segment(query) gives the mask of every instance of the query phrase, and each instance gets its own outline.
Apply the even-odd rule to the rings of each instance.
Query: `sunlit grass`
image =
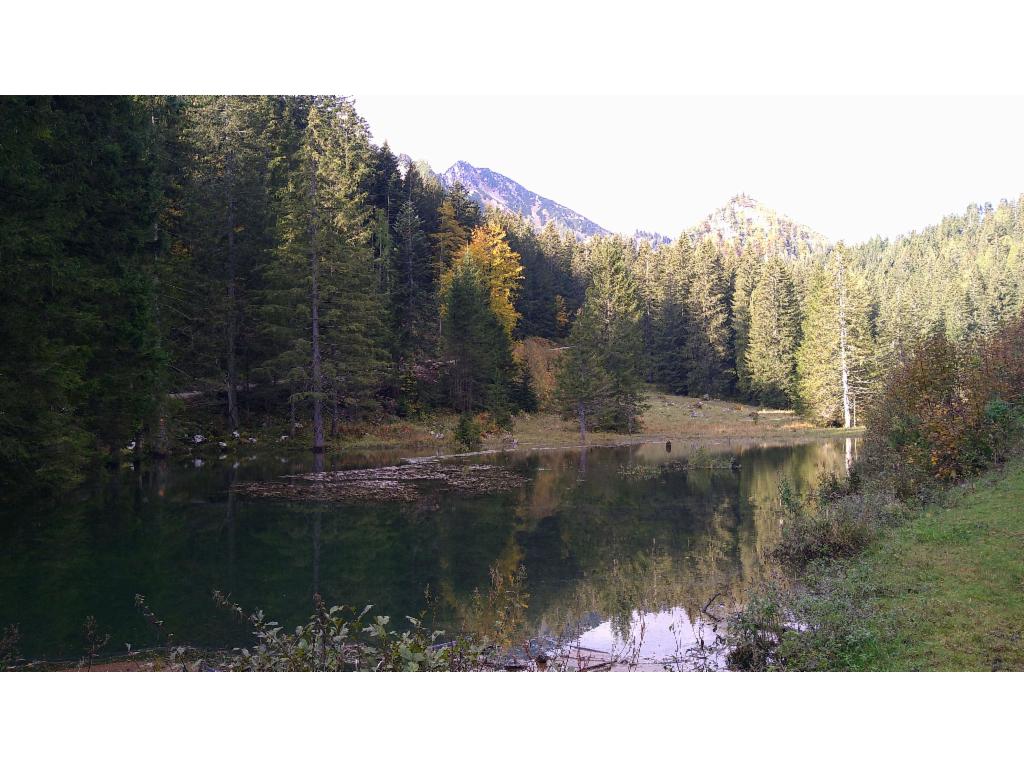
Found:
[[[773,438],[821,433],[835,434],[835,430],[819,430],[791,411],[765,410],[749,405],[720,400],[707,400],[652,392],[648,393],[649,408],[644,414],[641,428],[635,435],[603,432],[587,432],[587,443],[593,445],[626,443],[657,439],[741,438]],[[513,434],[520,447],[531,447],[580,444],[578,425],[575,421],[566,421],[553,414],[523,414],[514,420]]]
[[[877,612],[873,621],[886,641],[875,648],[875,658],[867,660],[867,667],[894,670],[1024,670],[1024,461],[1004,469],[961,490],[947,506],[928,508],[917,520],[894,530],[871,548],[848,578],[863,579],[877,597]]]

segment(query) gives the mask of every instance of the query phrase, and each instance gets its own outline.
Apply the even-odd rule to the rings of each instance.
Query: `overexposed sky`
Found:
[[[962,212],[969,203],[1014,198],[1024,192],[1024,96],[846,96],[501,96],[355,95],[358,111],[368,120],[377,142],[388,141],[393,150],[426,160],[440,173],[457,160],[493,169],[615,231],[650,230],[673,237],[741,190],[831,238],[857,242],[876,234],[892,236],[938,222],[944,214]]]

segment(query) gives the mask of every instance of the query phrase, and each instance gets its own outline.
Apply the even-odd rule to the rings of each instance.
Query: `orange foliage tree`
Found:
[[[895,369],[867,414],[869,423],[866,451],[868,467],[892,474],[901,493],[912,493],[925,477],[944,482],[955,482],[1005,458],[1019,434],[1024,410],[1024,317],[998,331],[978,348],[959,348],[937,331],[919,341],[902,364]]]

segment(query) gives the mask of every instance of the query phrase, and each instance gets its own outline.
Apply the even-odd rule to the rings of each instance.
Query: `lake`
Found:
[[[160,643],[133,601],[139,592],[179,643],[212,648],[231,647],[247,641],[245,629],[214,604],[210,594],[218,589],[249,610],[259,608],[289,628],[308,618],[315,591],[329,603],[372,608],[403,627],[405,616],[422,616],[439,629],[486,628],[488,619],[480,610],[494,571],[507,577],[523,569],[527,598],[524,637],[570,638],[594,650],[630,650],[640,659],[660,662],[692,644],[701,627],[691,624],[705,605],[724,613],[740,603],[761,572],[763,553],[778,539],[781,523],[777,489],[783,477],[799,492],[808,492],[824,473],[844,474],[856,440],[833,439],[776,446],[722,442],[712,445],[650,443],[625,447],[504,453],[458,459],[467,463],[498,463],[527,481],[514,490],[475,496],[439,491],[410,502],[300,502],[250,498],[230,489],[237,483],[269,480],[312,468],[311,458],[270,454],[184,461],[105,474],[56,504],[6,510],[0,517],[0,626],[19,624],[23,657],[73,660],[83,654],[82,625],[87,615],[95,616],[101,632],[110,634],[109,654]],[[355,454],[328,461],[328,469],[394,463],[405,453]]]

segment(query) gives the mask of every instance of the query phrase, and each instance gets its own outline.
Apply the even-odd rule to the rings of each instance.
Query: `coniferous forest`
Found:
[[[903,237],[855,244],[829,243],[775,222],[755,230],[736,220],[725,230],[696,226],[669,242],[643,236],[600,235],[584,239],[551,223],[541,229],[515,214],[479,206],[461,184],[445,185],[429,168],[376,145],[353,100],[332,97],[6,97],[0,100],[0,348],[0,472],[23,483],[64,488],[91,462],[130,447],[142,454],[167,454],[182,437],[176,423],[193,393],[215,398],[226,433],[272,423],[309,423],[310,448],[319,452],[347,424],[363,420],[416,419],[432,413],[489,414],[500,427],[520,412],[549,407],[586,430],[636,431],[644,416],[646,390],[714,397],[797,411],[819,425],[858,426],[881,380],[916,341],[938,330],[957,344],[983,338],[1020,313],[1024,298],[1024,198],[970,209]],[[547,339],[556,350],[554,395],[542,401],[524,349],[529,339]]]

